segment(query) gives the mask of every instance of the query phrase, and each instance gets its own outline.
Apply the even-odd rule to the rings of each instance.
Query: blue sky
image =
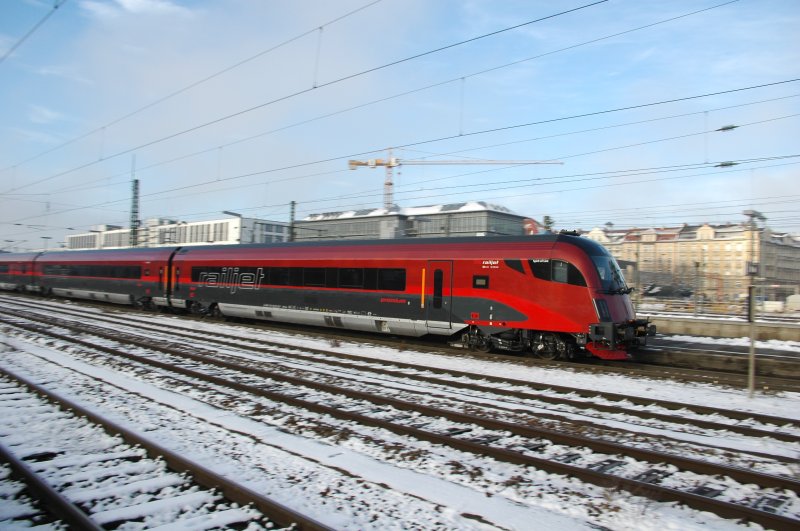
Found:
[[[383,170],[347,170],[347,159],[385,158],[389,146],[400,159],[558,161],[564,164],[512,166],[401,166],[395,173],[395,204],[408,207],[476,199],[491,202],[536,219],[551,215],[558,229],[589,228],[610,222],[619,227],[741,221],[744,208],[764,212],[772,229],[800,233],[800,3],[795,0],[570,2],[460,0],[247,1],[67,0],[0,64],[0,247],[38,248],[48,236],[53,243],[98,224],[128,225],[132,171],[141,182],[141,218],[164,217],[187,220],[220,218],[224,210],[281,221],[289,220],[289,203],[296,200],[298,215],[382,206]],[[52,0],[7,0],[0,3],[0,57],[54,8]]]

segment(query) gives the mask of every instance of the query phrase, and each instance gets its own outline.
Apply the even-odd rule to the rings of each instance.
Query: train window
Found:
[[[338,278],[338,268],[326,268],[326,287],[331,288],[335,288],[339,287]]]
[[[326,284],[326,272],[325,268],[304,268],[303,273],[303,286],[324,287]]]
[[[573,285],[586,287],[585,279],[581,273],[574,265],[564,261],[558,260],[552,260],[552,280],[556,282],[565,283]]]
[[[433,307],[436,309],[441,309],[443,300],[443,271],[440,269],[436,269],[434,272],[434,280],[433,303]]]
[[[44,265],[42,270],[43,274],[48,275],[61,275],[65,276],[70,274],[69,273],[67,266],[53,265]]]
[[[378,270],[374,268],[368,268],[364,270],[364,289],[370,290],[374,290],[378,289]]]
[[[475,275],[477,276],[473,276],[473,288],[478,289],[489,289],[489,276],[479,276]]]
[[[550,267],[550,260],[538,260],[531,259],[529,261],[529,265],[534,276],[539,279],[544,280],[551,280]]]
[[[506,259],[504,261],[507,266],[512,269],[520,273],[525,274],[524,268],[521,260],[515,259]]]
[[[571,264],[569,264],[569,271],[567,271],[567,281],[574,286],[581,286],[586,287],[586,280],[583,275],[578,269],[578,268]]]
[[[353,288],[362,289],[364,286],[364,270],[360,268],[341,268],[339,271],[339,286],[343,288]]]
[[[191,272],[191,278],[192,282],[204,282],[208,277],[208,273],[215,274],[220,270],[218,268],[204,267],[192,267]]]
[[[397,291],[405,291],[406,283],[406,271],[403,269],[378,269],[378,290]]]
[[[9,265],[5,264],[0,264],[0,273],[8,273],[9,271]]]
[[[102,277],[108,278],[135,279],[141,278],[142,267],[138,266],[123,266],[101,265],[61,265],[49,264],[43,266],[43,274],[47,275],[60,276]]]
[[[568,267],[567,263],[559,260],[553,260],[552,263],[552,280],[556,282],[567,283],[568,279],[568,273],[567,271]]]
[[[274,267],[268,269],[268,279],[267,283],[271,285],[284,286],[289,285],[289,268],[281,267]]]
[[[288,268],[289,272],[289,278],[288,285],[293,286],[303,286],[304,278],[304,268]]]
[[[588,286],[585,279],[581,272],[572,264],[568,264],[568,284],[584,287]]]

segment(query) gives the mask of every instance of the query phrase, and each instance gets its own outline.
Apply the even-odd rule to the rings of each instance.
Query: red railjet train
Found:
[[[326,241],[259,245],[209,246],[0,254],[0,288],[148,307],[175,308],[202,315],[240,317],[411,336],[436,335],[459,336],[466,346],[485,351],[493,349],[522,352],[549,359],[569,359],[588,354],[605,359],[629,359],[631,348],[643,344],[656,329],[648,320],[636,318],[627,287],[615,259],[599,243],[565,233],[539,236]]]

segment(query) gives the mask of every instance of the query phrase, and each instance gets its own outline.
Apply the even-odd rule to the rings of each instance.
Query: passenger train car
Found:
[[[69,251],[0,256],[0,288],[150,307],[174,308],[205,315],[250,318],[410,336],[436,335],[459,336],[468,347],[487,351],[493,349],[524,352],[551,359],[592,355],[606,359],[627,359],[631,348],[644,343],[656,330],[648,321],[636,318],[627,287],[616,262],[604,247],[591,240],[564,233],[519,237],[327,241],[262,245],[176,247],[94,251]]]

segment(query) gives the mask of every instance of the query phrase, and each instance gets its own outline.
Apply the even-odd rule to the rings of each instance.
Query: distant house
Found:
[[[295,224],[295,240],[332,239],[372,239],[430,237],[521,235],[528,233],[534,232],[538,224],[527,217],[518,215],[504,207],[479,201],[416,207],[393,207],[389,209],[381,208],[314,214],[309,216]]]
[[[182,222],[166,219],[149,219],[138,230],[138,247],[159,247],[181,245],[209,245],[286,242],[289,238],[289,227],[287,223],[240,217],[190,222]],[[86,233],[68,236],[65,247],[69,250],[126,248],[131,246],[131,230],[118,227],[104,225]]]
[[[621,262],[632,264],[628,279],[634,283],[638,277],[640,286],[655,284],[687,287],[699,290],[707,300],[722,301],[738,300],[745,296],[750,282],[749,270],[758,284],[767,285],[767,295],[782,298],[800,288],[800,239],[796,236],[774,232],[767,228],[758,227],[754,231],[749,223],[715,225],[709,224],[659,228],[641,228],[623,229],[595,228],[582,235],[601,243]]]

